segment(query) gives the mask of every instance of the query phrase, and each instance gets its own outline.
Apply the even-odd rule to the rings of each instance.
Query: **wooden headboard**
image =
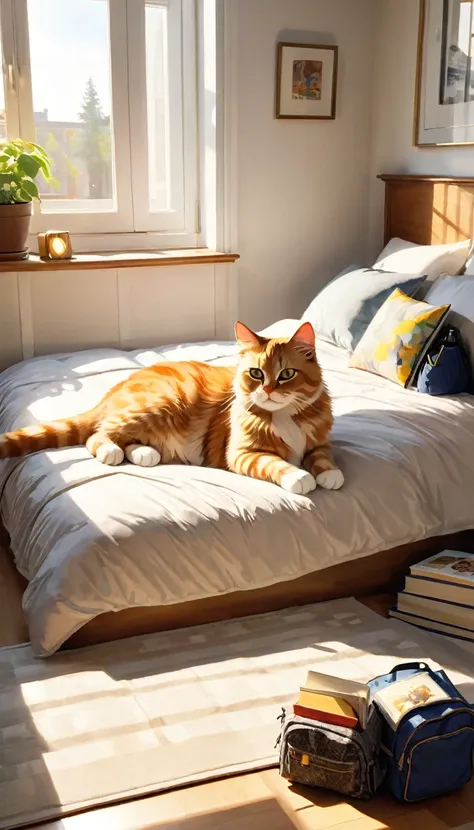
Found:
[[[474,178],[413,175],[382,174],[377,177],[385,182],[385,212],[384,245],[393,237],[399,237],[418,244],[439,244],[474,239]]]

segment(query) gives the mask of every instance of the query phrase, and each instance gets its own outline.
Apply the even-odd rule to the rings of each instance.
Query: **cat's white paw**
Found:
[[[98,461],[106,465],[112,466],[116,466],[122,463],[124,459],[124,452],[119,446],[113,443],[106,444],[103,444],[98,447],[96,453],[96,457]]]
[[[317,475],[316,480],[317,485],[325,489],[332,490],[337,490],[341,488],[344,482],[344,476],[341,470],[337,469],[333,469],[324,471]]]
[[[310,472],[298,469],[293,471],[283,474],[280,485],[283,489],[293,494],[304,495],[316,489],[316,481]]]
[[[125,452],[126,457],[132,464],[144,467],[153,467],[159,464],[161,460],[161,456],[159,452],[152,447],[136,444],[131,444],[126,447]]]

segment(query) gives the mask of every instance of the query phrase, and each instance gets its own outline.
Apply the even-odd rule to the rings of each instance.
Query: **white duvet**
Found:
[[[438,399],[404,390],[381,378],[347,367],[347,354],[330,344],[319,343],[318,354],[333,401],[335,417],[333,436],[336,460],[345,474],[345,486],[338,492],[319,489],[307,496],[290,495],[276,486],[217,470],[180,466],[137,467],[126,463],[119,467],[104,467],[81,448],[50,451],[0,463],[0,484],[2,516],[19,571],[30,581],[23,600],[36,655],[50,656],[75,631],[98,614],[136,606],[172,604],[240,590],[255,589],[422,538],[473,527],[474,461],[474,399],[467,396]],[[234,343],[199,343],[133,352],[103,349],[31,359],[0,374],[0,432],[88,410],[113,385],[138,368],[162,360],[196,359],[225,364],[237,360]],[[276,331],[296,328],[294,321],[276,323]]]

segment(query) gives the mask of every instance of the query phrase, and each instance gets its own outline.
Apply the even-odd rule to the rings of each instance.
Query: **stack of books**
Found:
[[[395,729],[401,717],[415,707],[419,707],[441,700],[447,699],[447,695],[435,681],[428,672],[419,673],[410,678],[398,681],[373,691],[366,684],[309,671],[304,686],[301,686],[298,698],[293,707],[296,716],[320,722],[352,728],[362,729],[366,728],[372,704],[375,703],[386,720]]]
[[[398,604],[390,610],[390,616],[430,631],[474,642],[474,554],[447,550],[432,556],[410,568],[410,574],[406,577],[404,590],[398,594]]]
[[[364,729],[367,722],[369,709],[370,689],[364,684],[327,675],[312,671],[308,671],[305,685],[300,687],[299,697],[293,707],[295,715],[309,719],[352,728],[359,726]]]

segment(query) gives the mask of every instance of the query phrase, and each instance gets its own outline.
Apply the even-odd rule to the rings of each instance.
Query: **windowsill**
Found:
[[[89,270],[184,265],[233,263],[239,258],[238,254],[217,252],[206,248],[196,248],[192,249],[144,251],[77,253],[69,260],[43,260],[36,254],[30,254],[28,259],[20,261],[0,262],[0,273],[10,272],[70,270]]]

